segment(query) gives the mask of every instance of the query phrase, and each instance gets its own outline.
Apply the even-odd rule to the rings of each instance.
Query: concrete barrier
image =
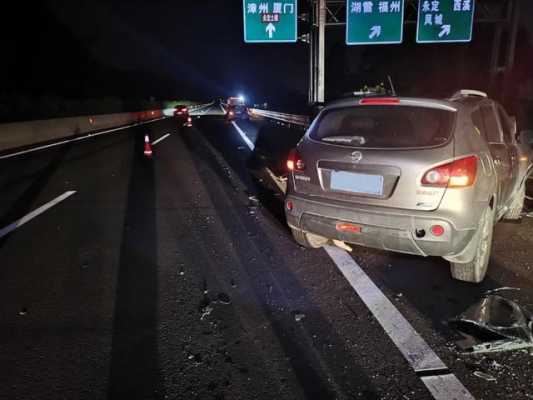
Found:
[[[0,124],[0,152],[4,152],[10,150],[30,146],[81,135],[88,133],[119,127],[152,120],[164,117],[163,110],[149,110],[138,112],[110,114],[64,118]]]

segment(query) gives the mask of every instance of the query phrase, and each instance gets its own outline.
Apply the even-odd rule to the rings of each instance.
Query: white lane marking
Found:
[[[250,140],[241,128],[237,125],[235,121],[233,121],[231,122],[243,140],[250,149],[251,150],[253,151],[255,147],[254,143]]]
[[[164,140],[170,136],[170,134],[165,134],[165,135],[159,138],[152,143],[152,145],[156,145]]]
[[[47,210],[61,202],[76,193],[76,191],[67,191],[62,195],[31,212],[25,216],[14,222],[4,228],[0,229],[0,239],[26,223],[43,213]]]
[[[0,156],[0,160],[10,158],[29,153],[54,147],[73,142],[84,140],[106,134],[142,125],[159,121],[163,119],[167,119],[169,117],[162,117],[153,120],[141,122],[112,129],[96,133],[90,133],[85,136],[79,137],[72,139],[56,142],[46,145],[35,147],[30,149],[9,154],[2,156]]]
[[[416,372],[425,372],[429,374],[433,371],[441,372],[448,370],[447,366],[429,346],[397,309],[372,281],[350,255],[345,251],[333,246],[325,246],[326,251],[350,284],[371,312],[393,342]],[[475,399],[453,374],[439,375],[427,376],[422,380],[436,399]]]
[[[265,169],[270,178],[276,185],[280,191],[284,194],[286,194],[287,190],[287,181],[280,178],[273,173],[270,168],[266,167],[265,168]]]
[[[441,375],[422,377],[420,378],[435,399],[441,400],[458,399],[475,399],[467,390],[457,378],[454,374],[446,374]]]

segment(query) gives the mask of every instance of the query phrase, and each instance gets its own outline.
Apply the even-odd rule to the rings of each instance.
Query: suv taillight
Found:
[[[301,171],[305,170],[305,163],[296,149],[292,149],[289,154],[287,161],[287,167],[289,171]]]
[[[477,156],[469,156],[452,162],[435,167],[425,173],[421,181],[422,185],[427,186],[440,187],[457,188],[468,187],[473,185],[476,179],[477,173]]]

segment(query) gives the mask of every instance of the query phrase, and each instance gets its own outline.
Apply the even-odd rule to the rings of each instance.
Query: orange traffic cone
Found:
[[[152,148],[149,137],[148,135],[145,135],[145,140],[144,138],[145,143],[144,148],[144,155],[149,158],[152,157],[153,151],[152,153]]]

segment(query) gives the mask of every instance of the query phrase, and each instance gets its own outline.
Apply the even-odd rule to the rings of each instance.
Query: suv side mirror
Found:
[[[310,109],[311,115],[311,120],[313,120],[320,112],[324,107],[325,105],[324,103],[316,102],[317,103],[313,103],[310,105],[311,111]]]
[[[517,139],[518,139],[519,143],[526,145],[532,146],[533,148],[533,130],[525,130],[520,132]]]

